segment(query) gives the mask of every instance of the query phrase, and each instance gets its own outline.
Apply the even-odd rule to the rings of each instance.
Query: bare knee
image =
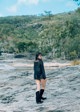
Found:
[[[41,82],[42,89],[45,89],[46,83],[46,79],[42,79]]]
[[[41,84],[46,84],[46,81],[48,80],[44,79],[41,79]]]
[[[37,90],[38,91],[40,91],[40,81],[38,80],[36,80]]]

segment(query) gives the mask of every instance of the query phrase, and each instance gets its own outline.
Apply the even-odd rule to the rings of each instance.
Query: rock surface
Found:
[[[80,112],[80,65],[76,66],[72,66],[59,68],[48,70],[50,69],[46,69],[47,79],[46,89],[44,95],[45,96],[47,96],[47,100],[42,104],[36,104],[35,100],[35,96],[36,86],[35,82],[33,78],[33,70],[26,67],[25,69],[18,68],[12,69],[0,70],[0,112]]]

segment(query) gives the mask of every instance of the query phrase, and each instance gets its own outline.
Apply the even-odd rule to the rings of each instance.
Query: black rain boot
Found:
[[[48,98],[45,97],[42,97],[43,93],[44,93],[44,89],[41,89],[40,92],[40,99],[44,100]]]
[[[38,90],[36,93],[36,103],[39,104],[43,103],[43,101],[41,101],[40,96],[40,94]]]

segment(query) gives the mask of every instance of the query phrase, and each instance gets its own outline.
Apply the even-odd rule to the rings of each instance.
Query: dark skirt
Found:
[[[37,80],[46,79],[46,75],[44,78],[41,74],[39,75],[34,75],[34,79]]]

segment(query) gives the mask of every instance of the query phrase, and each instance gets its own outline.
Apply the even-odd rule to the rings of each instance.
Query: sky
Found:
[[[24,15],[39,15],[43,13],[45,12],[43,11],[50,11],[54,14],[56,14],[66,12],[73,11],[78,8],[78,5],[72,0],[0,0],[0,17],[9,16]]]

